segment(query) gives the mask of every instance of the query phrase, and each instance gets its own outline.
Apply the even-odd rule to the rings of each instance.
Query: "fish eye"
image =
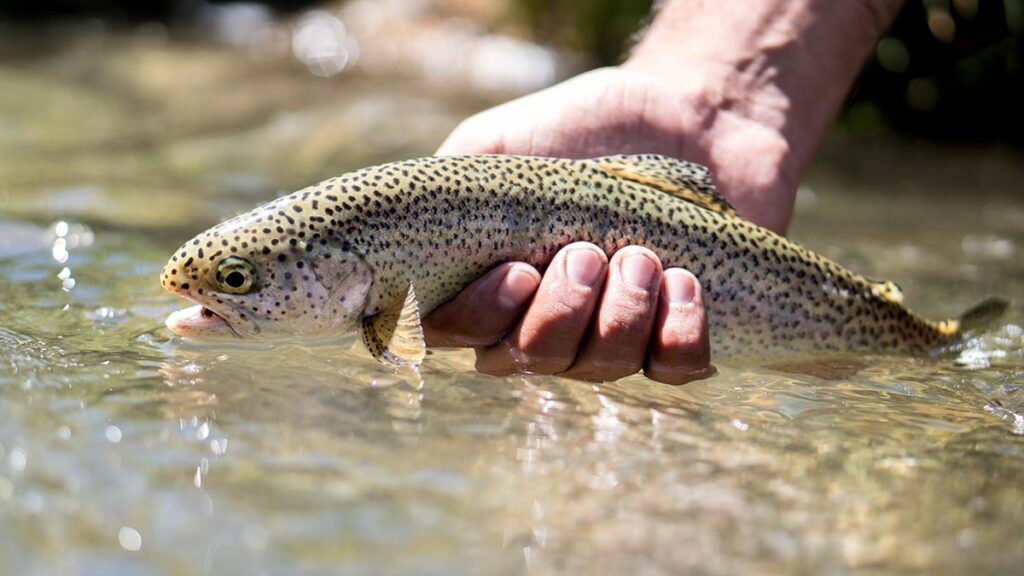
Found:
[[[224,292],[234,294],[244,294],[251,291],[255,283],[255,271],[252,263],[237,257],[229,257],[224,259],[218,264],[216,272],[216,280],[219,288]]]

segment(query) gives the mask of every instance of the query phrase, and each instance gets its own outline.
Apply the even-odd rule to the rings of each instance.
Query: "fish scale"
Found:
[[[743,219],[715,192],[706,168],[658,155],[617,156],[587,160],[481,155],[423,158],[371,167],[321,182],[215,226],[182,246],[162,271],[163,286],[204,306],[207,323],[193,330],[183,319],[171,328],[190,336],[330,338],[361,327],[375,357],[386,353],[395,334],[414,340],[420,319],[495,265],[516,259],[543,268],[560,248],[575,241],[592,241],[610,255],[625,245],[644,245],[655,252],[666,267],[685,267],[699,278],[704,290],[713,350],[718,355],[826,350],[930,351],[955,341],[965,329],[977,327],[999,315],[1007,305],[992,298],[959,319],[933,323],[904,308],[896,285],[871,281],[793,242]],[[246,292],[224,284],[227,269],[252,280]]]

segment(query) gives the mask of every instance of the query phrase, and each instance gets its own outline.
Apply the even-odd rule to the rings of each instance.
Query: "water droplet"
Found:
[[[64,263],[68,260],[69,254],[67,248],[67,241],[63,238],[56,238],[53,244],[51,253],[53,258],[59,263]]]
[[[137,551],[141,549],[142,545],[142,537],[139,531],[134,528],[126,526],[120,528],[118,535],[118,541],[122,548],[129,551]]]
[[[977,535],[974,529],[970,527],[962,529],[958,534],[957,539],[958,545],[962,548],[968,548],[974,545],[977,540]]]
[[[210,446],[211,450],[215,455],[220,456],[225,454],[227,450],[227,438],[217,440],[210,440]]]
[[[738,419],[733,419],[731,423],[733,427],[737,429],[742,431],[746,431],[749,429],[750,425]]]
[[[201,504],[203,513],[203,514],[210,518],[214,513],[212,497],[207,493],[205,493]]]
[[[17,447],[12,449],[8,457],[8,462],[12,470],[20,473],[27,467],[27,455],[23,448]]]
[[[305,64],[314,75],[325,77],[333,76],[344,70],[358,50],[358,46],[353,39],[349,37],[344,24],[336,16],[324,11],[316,10],[308,13],[299,20],[292,38],[292,50],[296,59]]]
[[[93,320],[103,322],[115,322],[123,320],[127,317],[127,313],[125,309],[104,306],[96,309],[87,315]]]

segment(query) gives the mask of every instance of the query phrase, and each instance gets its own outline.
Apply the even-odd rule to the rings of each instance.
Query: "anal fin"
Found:
[[[381,311],[376,315],[364,318],[362,322],[362,338],[369,352],[379,361],[385,364],[400,366],[415,366],[421,364],[426,354],[426,348],[419,311],[419,304],[413,287],[410,283],[404,301],[396,301],[394,305]]]
[[[889,281],[869,281],[872,287],[872,291],[877,295],[891,302],[898,304],[902,304],[904,298],[902,290],[895,282]]]

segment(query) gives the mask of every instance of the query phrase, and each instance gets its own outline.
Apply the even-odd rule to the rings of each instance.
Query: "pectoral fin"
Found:
[[[370,353],[379,361],[386,364],[401,366],[413,366],[421,364],[426,353],[426,347],[419,312],[419,306],[413,286],[410,284],[404,301],[398,301],[391,307],[381,311],[377,314],[363,319],[362,330],[363,341]]]
[[[715,190],[709,169],[701,165],[655,154],[623,155],[603,157],[593,159],[600,169],[619,177],[654,188],[706,209],[728,215],[738,216],[734,208]]]

